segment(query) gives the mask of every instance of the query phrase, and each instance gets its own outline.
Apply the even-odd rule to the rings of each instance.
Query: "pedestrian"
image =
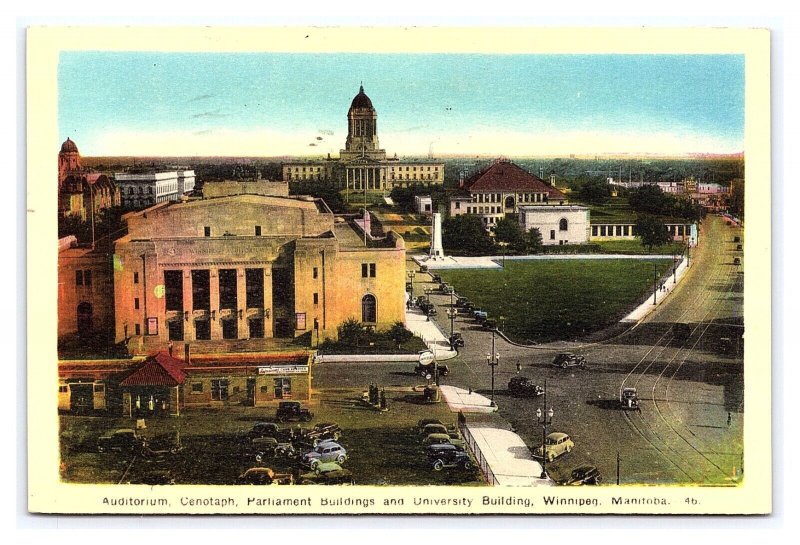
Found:
[[[728,427],[730,427],[732,422],[732,416],[730,410],[727,414],[727,423]]]

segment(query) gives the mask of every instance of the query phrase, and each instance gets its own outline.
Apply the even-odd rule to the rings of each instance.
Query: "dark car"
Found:
[[[237,484],[256,485],[270,485],[293,484],[294,480],[292,474],[280,474],[267,467],[255,467],[247,470],[237,478]]]
[[[433,364],[425,365],[419,364],[415,367],[414,372],[420,376],[427,378],[429,375],[432,379],[434,376],[435,367],[438,369],[439,376],[443,377],[449,375],[449,367],[446,365],[440,365],[434,366]]]
[[[741,263],[741,262],[740,258],[736,257],[733,262],[735,266],[736,265],[740,265]]]
[[[426,426],[430,424],[443,424],[442,420],[431,418],[426,418],[424,419],[420,419],[417,424],[417,428],[419,432],[420,431]]]
[[[464,312],[469,314],[470,313],[474,312],[475,308],[476,308],[474,304],[470,301],[466,301],[462,306]]]
[[[512,395],[519,396],[529,396],[536,397],[544,394],[544,388],[540,385],[536,384],[527,377],[519,376],[511,378],[508,384],[508,390]]]
[[[438,458],[442,452],[460,451],[464,451],[463,445],[457,445],[449,443],[438,443],[436,444],[432,444],[426,447],[426,456],[429,460],[433,459],[434,460]]]
[[[276,424],[271,422],[257,422],[253,427],[246,435],[246,439],[251,440],[260,437],[272,437],[277,438],[281,432]]]
[[[431,275],[432,282],[436,283],[440,283],[442,282],[442,278],[440,274],[434,273]]]
[[[578,367],[582,369],[586,367],[586,360],[584,356],[578,355],[571,353],[561,353],[554,358],[552,365],[565,369],[569,367]]]
[[[457,297],[455,302],[455,306],[459,308],[464,307],[467,302],[468,304],[469,300],[465,297]]]
[[[292,401],[290,402],[280,402],[276,412],[276,419],[278,422],[297,421],[309,422],[313,417],[313,415],[307,408],[303,408],[299,402]]]
[[[139,436],[135,430],[124,428],[115,430],[98,438],[97,445],[98,452],[116,451],[125,452],[140,452],[147,444],[145,438]]]
[[[485,330],[496,330],[497,328],[497,324],[496,320],[487,318],[482,322],[481,327]]]
[[[459,332],[454,332],[449,338],[449,343],[452,348],[463,347],[465,346],[465,342],[461,333]]]
[[[594,466],[590,465],[583,465],[572,471],[570,478],[563,482],[562,484],[575,486],[580,485],[596,485],[600,483],[602,479],[598,469]]]
[[[311,472],[301,474],[298,479],[298,484],[303,485],[354,485],[355,483],[352,472],[343,468],[338,464],[334,462],[320,463],[315,470]]]
[[[468,470],[473,467],[473,463],[468,453],[462,450],[452,449],[439,449],[433,456],[429,456],[428,460],[433,470],[438,471],[447,468],[454,468],[459,467],[463,469]]]

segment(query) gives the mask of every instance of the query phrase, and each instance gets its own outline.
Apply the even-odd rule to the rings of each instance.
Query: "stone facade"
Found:
[[[584,244],[588,242],[590,227],[589,220],[590,212],[588,208],[574,205],[562,206],[536,205],[532,206],[519,206],[519,220],[522,227],[526,232],[532,228],[537,228],[541,232],[543,245]]]
[[[637,236],[636,229],[636,225],[632,223],[598,224],[592,223],[590,237],[591,241],[616,240],[634,240]],[[674,241],[689,241],[691,230],[691,224],[673,223],[666,223],[666,227],[671,236]]]
[[[62,145],[58,158],[58,176],[59,194],[58,211],[60,216],[76,217],[83,221],[89,221],[93,212],[96,216],[104,209],[120,205],[120,192],[112,180],[102,173],[87,168],[83,168],[80,154],[76,144],[68,138]]]
[[[195,174],[193,170],[177,170],[175,171],[153,172],[133,172],[115,173],[114,177],[117,185],[120,189],[121,205],[127,209],[140,209],[167,201],[177,201],[182,196],[192,191],[195,185]]]
[[[115,243],[114,263],[115,335],[117,341],[131,341],[145,349],[148,345],[163,346],[170,341],[217,342],[223,346],[250,339],[289,338],[311,333],[313,339],[335,338],[337,325],[352,316],[365,324],[385,329],[404,318],[404,274],[405,248],[403,239],[391,232],[382,240],[370,240],[366,247],[348,220],[335,217],[320,198],[246,194],[233,189],[227,197],[217,188],[214,198],[165,203],[125,215],[129,234]]]
[[[369,97],[365,94],[362,86],[354,98],[348,111],[348,133],[345,144],[345,149],[341,149],[338,160],[329,158],[322,161],[300,161],[283,164],[283,181],[319,181],[331,184],[337,188],[358,192],[386,192],[395,187],[404,187],[417,184],[444,184],[444,163],[432,161],[403,161],[396,158],[387,158],[385,150],[380,148],[377,126],[377,113]]]

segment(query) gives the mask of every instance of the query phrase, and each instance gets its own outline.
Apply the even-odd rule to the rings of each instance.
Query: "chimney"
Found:
[[[190,365],[190,344],[185,342],[184,347],[184,358],[186,365]]]

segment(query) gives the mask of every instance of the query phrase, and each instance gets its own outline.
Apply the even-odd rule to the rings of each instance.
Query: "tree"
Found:
[[[543,240],[542,235],[539,229],[533,226],[526,234],[527,250],[533,253],[540,253],[542,249],[543,245]]]
[[[637,234],[640,238],[643,245],[648,247],[648,251],[652,251],[654,246],[660,246],[670,242],[671,236],[662,220],[654,216],[647,215],[638,217],[636,225]]]
[[[358,346],[360,340],[364,332],[361,323],[356,318],[352,317],[347,319],[338,326],[337,329],[339,341],[344,345],[353,347]]]
[[[595,204],[602,204],[608,201],[611,196],[611,190],[610,186],[605,180],[597,179],[590,179],[583,183],[578,192],[579,199],[583,202]]]
[[[630,192],[629,199],[629,205],[635,211],[644,214],[668,214],[667,208],[671,208],[670,196],[665,194],[656,184],[647,184]]]
[[[744,207],[744,180],[738,179],[731,182],[731,192],[729,204],[729,212],[743,221],[745,212]]]
[[[504,243],[511,247],[513,251],[524,252],[526,248],[526,244],[525,235],[518,221],[513,217],[504,217],[496,223],[494,228],[495,238],[498,242]]]
[[[494,243],[486,230],[480,217],[467,214],[448,218],[443,223],[443,233],[442,240],[445,250],[452,253],[488,254],[493,250]]]
[[[413,338],[413,333],[406,328],[403,322],[397,321],[391,327],[388,332],[388,336],[396,343],[398,348],[404,343],[407,342]]]

